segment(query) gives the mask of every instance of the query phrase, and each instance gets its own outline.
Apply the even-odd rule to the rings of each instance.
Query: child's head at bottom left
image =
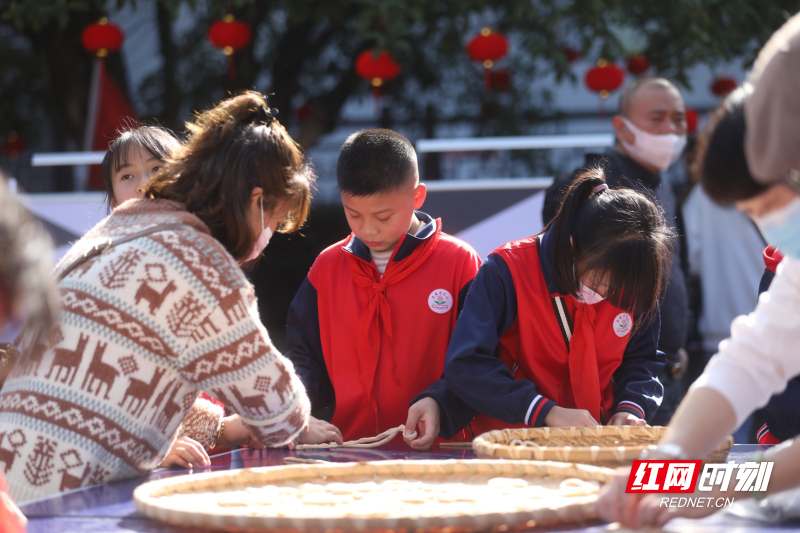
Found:
[[[170,130],[159,126],[143,125],[124,130],[110,145],[101,165],[102,176],[109,208],[115,208],[128,200],[141,197],[145,186],[154,175],[171,159],[184,150],[180,142]]]

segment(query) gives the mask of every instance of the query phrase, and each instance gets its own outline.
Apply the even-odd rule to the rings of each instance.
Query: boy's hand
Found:
[[[304,444],[318,444],[334,442],[340,445],[344,443],[340,430],[335,426],[322,420],[317,419],[313,416],[309,416],[309,420],[307,428],[300,433],[297,439],[298,442]]]
[[[624,412],[619,412],[612,416],[612,418],[608,421],[607,426],[646,426],[648,425],[645,420],[641,419],[634,415],[630,413]]]
[[[178,438],[173,444],[168,453],[159,465],[159,467],[164,467],[179,466],[185,468],[201,467],[210,465],[210,459],[206,451],[200,443],[188,437],[184,436]]]
[[[591,427],[600,425],[591,415],[587,410],[579,409],[573,409],[554,406],[545,418],[545,425],[552,427]]]
[[[417,450],[427,450],[431,446],[438,435],[440,430],[440,415],[438,403],[432,398],[426,397],[413,404],[409,410],[408,417],[405,427],[404,438],[411,448]],[[416,431],[417,435],[416,438],[413,436]]]
[[[233,415],[224,418],[225,425],[218,446],[224,448],[231,448],[235,446],[243,446],[258,449],[264,449],[266,446],[260,443],[252,434],[248,427],[244,424],[239,415]]]

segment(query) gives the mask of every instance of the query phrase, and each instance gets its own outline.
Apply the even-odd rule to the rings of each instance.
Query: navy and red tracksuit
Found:
[[[367,246],[353,235],[323,251],[315,262],[291,304],[287,326],[288,357],[306,387],[314,412],[335,404],[332,423],[340,429],[345,440],[372,436],[406,422],[409,407],[416,395],[427,389],[432,391],[442,413],[468,410],[460,400],[446,388],[441,378],[448,344],[459,312],[480,263],[477,253],[466,243],[441,231],[441,222],[421,212],[416,212],[424,227],[414,236],[406,234],[397,245],[383,275],[375,267]]]
[[[587,409],[598,421],[605,422],[616,412],[627,412],[649,421],[658,408],[664,390],[657,376],[665,363],[663,353],[657,351],[659,318],[634,326],[631,315],[604,301],[591,306],[580,303],[556,286],[553,276],[551,230],[543,235],[540,248],[535,237],[509,243],[493,252],[481,267],[472,285],[449,346],[444,374],[447,386],[474,410],[482,413],[471,423],[474,433],[514,425],[541,426],[553,406]],[[555,310],[554,296],[563,296],[573,331],[569,350]],[[442,420],[442,437],[459,430],[466,416],[456,421]]]
[[[800,434],[800,378],[796,377],[787,382],[787,388],[782,392],[772,396],[767,404],[762,410],[766,423],[757,431],[757,439],[759,444],[776,444],[795,437]],[[763,253],[765,268],[759,288],[759,294],[767,291],[775,275],[778,265],[784,258],[774,246],[768,246]]]

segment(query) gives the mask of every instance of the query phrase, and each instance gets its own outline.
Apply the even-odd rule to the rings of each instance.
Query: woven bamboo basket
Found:
[[[485,433],[474,439],[473,448],[479,457],[484,458],[570,462],[606,466],[620,466],[630,464],[639,457],[645,449],[654,449],[666,431],[667,427],[615,426],[600,426],[583,428],[527,428],[496,430]],[[729,436],[704,461],[709,462],[725,462],[733,442],[733,437]]]
[[[134,490],[134,501],[139,513],[180,527],[222,530],[234,532],[289,531],[320,532],[335,530],[369,532],[386,531],[438,533],[458,533],[474,531],[504,531],[587,521],[596,518],[595,505],[599,488],[613,476],[614,470],[601,467],[550,462],[477,460],[416,461],[385,461],[337,464],[311,464],[254,468],[170,478],[145,483]],[[389,507],[381,512],[359,500],[358,504],[333,505],[321,511],[305,508],[302,494],[293,502],[267,503],[261,508],[221,506],[226,496],[262,490],[274,491],[292,487],[332,483],[338,487],[349,482],[354,487],[365,481],[405,480],[438,483],[464,483],[463,490],[471,493],[477,487],[488,491],[484,505],[464,504],[454,507],[441,507],[436,495],[445,493],[445,489],[426,488],[434,507],[423,511],[405,506],[402,494],[382,498]],[[498,499],[525,489],[507,488],[509,492],[491,496],[492,483],[487,481],[498,477],[505,481],[524,480],[530,489],[546,491],[537,499],[515,502],[512,509],[499,510]],[[574,478],[591,483],[592,489],[576,496],[560,494],[558,489],[545,488]]]

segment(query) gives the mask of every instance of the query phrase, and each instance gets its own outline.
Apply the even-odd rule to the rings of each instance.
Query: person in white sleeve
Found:
[[[723,342],[703,374],[692,387],[678,410],[658,448],[647,455],[647,459],[702,459],[754,410],[764,405],[773,394],[782,391],[789,380],[800,373],[800,128],[796,128],[800,120],[800,15],[795,15],[770,40],[755,63],[751,84],[731,94],[715,115],[702,141],[703,187],[711,198],[721,203],[733,203],[755,221],[767,241],[779,247],[786,255],[768,292],[762,295],[754,313],[734,319],[730,338]],[[602,519],[621,522],[627,527],[662,526],[676,516],[699,518],[717,511],[714,507],[669,507],[660,505],[660,496],[656,494],[625,494],[630,470],[621,471],[603,490],[597,508]],[[774,461],[770,483],[765,493],[734,492],[735,484],[730,483],[728,493],[706,491],[702,496],[743,498],[771,494],[800,486],[800,442],[767,452],[763,460]]]

